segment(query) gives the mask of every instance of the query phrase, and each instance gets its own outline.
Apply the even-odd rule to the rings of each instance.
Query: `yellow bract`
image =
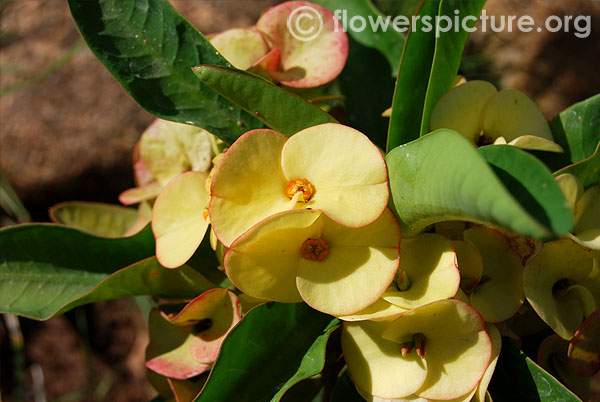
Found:
[[[267,217],[279,212],[299,208],[319,209],[337,223],[354,228],[368,225],[377,219],[386,207],[388,199],[387,170],[381,153],[364,135],[353,129],[339,124],[324,124],[305,129],[288,139],[283,135],[271,130],[254,130],[243,135],[228,150],[215,171],[211,187],[210,220],[218,238],[227,248],[238,237],[251,227]],[[311,195],[306,197],[305,188],[298,185],[296,194],[291,198],[285,189],[290,189],[290,182],[306,180],[311,186]]]
[[[152,228],[156,241],[156,255],[159,262],[167,268],[175,268],[184,264],[194,253],[201,242],[208,226],[208,222],[204,215],[209,199],[205,186],[205,181],[208,174],[203,172],[187,172],[176,177],[162,190],[153,207],[152,218]]]
[[[398,267],[398,248],[400,240],[399,228],[391,211],[386,209],[380,218],[372,224],[365,227],[352,229],[339,225],[317,210],[299,210],[282,212],[264,220],[239,237],[232,245],[225,257],[224,264],[228,276],[238,288],[252,297],[282,302],[298,302],[303,300],[314,308],[332,315],[350,315],[363,309],[377,301],[393,279]],[[302,249],[306,239],[323,239],[329,247],[326,257],[314,260],[303,257]]]
[[[409,282],[408,289],[401,291],[394,282],[382,296],[385,300],[397,306],[407,309],[415,308],[437,300],[450,298],[454,297],[458,289],[460,281],[460,275],[455,263],[456,257],[451,241],[440,235],[429,233],[424,233],[413,239],[404,239],[402,244],[399,269],[405,272]]]
[[[531,305],[542,319],[560,336],[566,340],[570,340],[591,309],[595,309],[595,302],[594,294],[600,287],[600,278],[594,273],[594,254],[569,239],[564,239],[545,243],[539,255],[529,264],[525,268],[523,275],[523,285],[526,297]]]
[[[494,86],[488,82],[474,80],[457,86],[442,96],[432,111],[430,123],[430,130],[445,128],[457,131],[476,145],[507,144],[524,149],[554,152],[563,152],[562,147],[554,142],[549,126],[543,114],[531,99],[521,92],[515,89],[506,89],[498,92]]]
[[[392,320],[345,323],[342,338],[342,347],[348,367],[357,387],[367,394],[389,399],[413,398],[440,399],[447,400],[461,397],[472,392],[476,388],[489,364],[492,353],[490,338],[485,331],[483,319],[475,310],[466,304],[455,300],[440,300],[412,310]],[[414,339],[417,333],[422,340],[422,358],[417,355],[416,347],[412,348],[404,358],[401,353],[401,345]]]

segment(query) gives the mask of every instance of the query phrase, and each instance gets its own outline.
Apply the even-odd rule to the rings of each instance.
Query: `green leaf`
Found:
[[[536,364],[508,340],[503,338],[502,350],[493,376],[488,389],[494,402],[513,402],[517,394],[519,402],[568,402],[581,401],[578,397],[566,388],[557,380]]]
[[[341,89],[345,99],[346,112],[348,117],[348,125],[364,133],[380,148],[385,149],[389,119],[381,116],[383,112],[390,107],[393,95],[394,82],[390,75],[390,70],[387,62],[381,54],[350,39],[348,61],[339,78]],[[365,60],[370,61],[365,64]]]
[[[541,239],[546,239],[552,236],[551,231],[533,218],[517,201],[504,186],[477,150],[461,135],[451,130],[442,129],[395,149],[386,156],[388,167],[392,202],[403,231],[403,236],[413,237],[430,225],[438,222],[452,220],[466,220],[501,227],[526,236]]]
[[[528,212],[541,223],[557,234],[561,235],[570,231],[573,224],[573,215],[560,188],[549,170],[539,160],[527,153],[515,147],[507,145],[490,145],[478,149],[479,152],[490,165],[496,174],[511,193]]]
[[[419,19],[407,37],[402,56],[392,107],[392,113],[388,135],[387,151],[389,151],[400,145],[418,138],[429,132],[429,123],[431,111],[441,96],[451,89],[455,80],[468,34],[462,27],[457,31],[454,26],[449,32],[436,32],[434,20],[435,16],[447,16],[453,18],[477,17],[483,7],[485,0],[425,0],[418,13]],[[468,23],[469,28],[474,25],[474,20]],[[458,17],[453,11],[459,10]]]
[[[572,174],[578,177],[585,189],[595,185],[600,184],[600,143],[599,143],[593,155],[581,161],[565,167],[554,173],[555,177],[561,174],[568,173]]]
[[[205,84],[246,111],[250,113],[271,128],[285,135],[292,135],[305,128],[324,123],[336,123],[337,121],[327,113],[296,95],[281,88],[261,78],[239,70],[204,65],[193,68],[193,70],[197,77]]]
[[[326,340],[337,325],[337,319],[313,310],[304,303],[291,304],[267,303],[250,310],[241,322],[235,326],[225,340],[206,385],[195,402],[258,402],[276,400],[280,397],[279,391],[304,376],[322,369],[325,357],[325,348]]]
[[[393,19],[390,15],[388,19],[368,0],[316,0],[312,2],[327,8],[334,13],[338,10],[341,10],[336,15],[340,20],[340,27],[344,27],[352,39],[364,46],[375,49],[385,56],[391,68],[391,72],[394,76],[397,74],[405,38],[404,34],[395,30],[392,25]],[[355,15],[366,19],[367,25],[366,29],[360,31],[353,29],[349,23]],[[375,23],[380,22],[379,29],[375,30],[371,28],[370,21]],[[404,25],[404,26],[408,32],[408,26]],[[409,18],[405,20],[410,22]]]
[[[200,33],[174,10],[167,0],[68,0],[71,12],[80,32],[93,52],[117,80],[141,106],[151,113],[164,119],[200,126],[230,143],[247,130],[260,127],[259,122],[233,105],[197,80],[191,71],[192,67],[201,64],[228,65],[228,63]]]
[[[191,267],[185,265],[175,269],[163,268],[153,256],[119,270],[107,276],[88,293],[70,302],[53,315],[61,314],[80,305],[123,297],[149,295],[165,298],[192,298],[216,286]]]
[[[30,214],[24,206],[8,180],[0,170],[0,208],[13,217],[19,222],[26,222],[30,220]]]
[[[136,209],[128,208],[116,205],[92,202],[86,202],[71,201],[60,203],[52,207],[49,212],[51,219],[55,222],[76,228],[98,236],[115,238],[122,237],[125,233],[138,219],[138,212]]]
[[[336,329],[340,328],[340,321],[334,319],[329,324],[322,334],[317,337],[304,356],[296,372],[280,389],[271,400],[271,402],[279,402],[285,393],[293,386],[303,380],[313,376],[321,372],[325,365],[327,343],[331,335]]]
[[[13,313],[36,319],[48,319],[68,303],[85,295],[111,274],[119,269],[153,255],[154,251],[154,239],[149,227],[132,237],[113,239],[100,238],[68,227],[45,224],[30,224],[9,227],[0,231],[0,312]]]
[[[574,163],[581,161],[591,156],[600,142],[600,93],[581,102],[574,104],[559,114],[550,125],[554,138],[564,149],[567,157]]]
[[[349,374],[347,367],[342,370],[342,371],[333,389],[331,397],[331,402],[364,402],[364,400],[357,391],[355,387],[352,379]]]

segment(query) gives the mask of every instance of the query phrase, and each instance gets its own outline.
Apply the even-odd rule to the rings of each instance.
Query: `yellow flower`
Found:
[[[262,220],[279,212],[295,209],[318,209],[338,224],[355,228],[365,226],[376,220],[385,209],[388,201],[388,182],[386,166],[380,151],[361,133],[351,128],[338,124],[324,124],[304,129],[290,138],[272,130],[253,130],[240,137],[227,151],[215,171],[211,188],[211,199],[209,208],[210,220],[217,237],[227,247],[244,232]]]

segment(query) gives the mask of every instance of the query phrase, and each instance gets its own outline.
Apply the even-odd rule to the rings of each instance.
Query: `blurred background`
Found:
[[[117,203],[118,193],[133,186],[132,153],[137,138],[154,118],[138,106],[110,75],[81,40],[64,0],[0,0],[0,172],[12,186],[33,221],[48,221],[47,208],[61,201],[84,200]],[[63,316],[44,322],[0,316],[0,401],[148,401],[154,393],[145,378],[144,355],[147,339],[144,317],[133,300],[123,299],[79,308]],[[470,79],[489,79],[501,88],[514,87],[524,92],[535,100],[549,120],[566,107],[600,92],[600,3],[596,0],[489,0],[486,7],[488,15],[530,15],[540,22],[550,15],[591,15],[591,36],[584,39],[577,38],[572,32],[531,32],[473,33],[468,43],[461,71]],[[265,8],[281,1],[269,0],[181,0],[170,2],[203,33],[210,34],[230,28],[252,26]],[[0,226],[14,224],[17,220],[0,210]]]

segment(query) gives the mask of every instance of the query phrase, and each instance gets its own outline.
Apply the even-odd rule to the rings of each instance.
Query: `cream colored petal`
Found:
[[[322,261],[314,261],[303,259],[299,261],[297,283],[298,290],[306,303],[318,310],[336,316],[353,314],[367,307],[378,300],[393,279],[398,266],[398,254],[396,249],[387,249],[360,247],[332,247],[327,257]]]
[[[490,362],[476,390],[476,392],[473,396],[472,402],[485,402],[487,390],[495,369],[501,349],[502,341],[501,334],[494,324],[486,323],[485,327],[491,341],[492,347],[492,354]]]
[[[527,299],[538,314],[562,339],[570,340],[584,318],[581,304],[577,298],[571,297],[564,291],[569,285],[580,282],[585,283],[585,279],[591,271],[593,266],[593,254],[568,239],[564,239],[545,243],[539,255],[529,264],[525,268],[523,275],[523,286]]]
[[[529,135],[524,135],[514,139],[507,144],[511,145],[521,149],[551,152],[559,153],[563,153],[564,149],[558,144],[549,139],[543,138],[537,136]]]
[[[484,268],[481,279],[470,295],[470,304],[479,311],[487,322],[500,322],[512,317],[517,311],[524,301],[524,294],[522,288],[522,275],[523,267],[520,258],[515,251],[511,249],[507,238],[494,229],[483,227],[475,227],[464,232],[465,239],[477,247],[482,258]]]
[[[270,8],[264,12],[256,24],[257,29],[266,37],[271,48],[280,49],[282,68],[289,78],[281,82],[285,85],[299,88],[314,87],[319,86],[331,81],[343,70],[348,54],[348,39],[346,33],[336,25],[336,21],[332,12],[316,4],[302,1],[288,1]]]
[[[144,165],[159,182],[164,185],[180,173],[191,170],[200,171],[207,171],[210,167],[212,156],[211,152],[210,135],[207,131],[195,126],[157,119],[150,125],[142,135],[138,147],[139,156]]]
[[[557,176],[555,179],[564,195],[568,203],[571,210],[576,211],[577,203],[583,194],[584,193],[584,189],[580,180],[575,176],[571,174],[567,173]]]
[[[456,264],[459,270],[461,278],[461,287],[462,289],[470,292],[479,281],[483,272],[483,261],[481,255],[476,247],[472,243],[460,240],[451,241],[456,254]]]
[[[248,29],[237,28],[224,31],[210,38],[211,44],[235,67],[242,70],[246,70],[255,64],[261,58],[268,53],[269,49],[261,34],[256,29],[250,28]]]
[[[194,359],[190,351],[191,345],[194,338],[190,327],[180,327],[172,324],[166,319],[161,314],[156,308],[150,312],[148,323],[149,328],[150,342],[146,351],[146,367],[154,372],[167,377],[179,379],[187,379],[198,375],[210,369],[210,365],[201,363]]]
[[[298,302],[302,300],[296,287],[296,278],[301,247],[307,238],[320,238],[322,225],[320,221],[321,213],[317,211],[298,210],[283,212],[268,218],[253,227],[241,236],[233,243],[225,256],[224,263],[226,272],[230,280],[242,291],[250,296],[261,299],[283,302]]]
[[[119,201],[124,205],[131,205],[139,203],[148,200],[150,200],[158,196],[163,187],[160,183],[154,182],[144,186],[131,188],[122,192],[119,196]]]
[[[401,314],[407,312],[408,310],[402,308],[394,305],[380,298],[376,302],[362,310],[356,313],[350,315],[340,316],[339,318],[345,321],[360,321],[378,319],[383,318],[387,318]]]
[[[398,317],[386,327],[382,334],[385,339],[402,342],[407,338],[417,333],[421,333],[427,338],[438,338],[459,337],[477,332],[482,331],[484,327],[484,322],[481,316],[472,307],[467,304],[457,300],[439,300],[424,306],[411,310],[407,313]]]
[[[349,127],[338,124],[324,124],[305,129],[291,137],[284,146],[282,154],[282,167],[287,180],[300,179],[308,179],[314,187],[315,193],[308,204],[309,207],[323,210],[330,218],[343,225],[353,227],[364,226],[376,220],[387,206],[389,192],[386,166],[381,152],[365,135]]]
[[[383,339],[380,334],[385,323],[371,321],[345,322],[342,334],[342,350],[351,375],[357,387],[367,394],[376,396],[380,398],[400,398],[409,397],[420,388],[425,381],[427,374],[427,368],[425,362],[414,353],[410,354],[403,358],[400,353],[400,345],[395,342]]]
[[[468,139],[474,144],[476,143],[482,130],[483,118],[483,112],[490,99],[499,91],[489,82],[475,80],[467,82],[452,89],[442,96],[432,111],[430,122],[430,130],[432,131],[443,128],[455,130]]]
[[[548,123],[540,110],[537,106],[531,99],[521,92],[515,89],[506,89],[499,92],[495,96],[491,98],[484,111],[483,128],[484,134],[493,140],[501,136],[505,137],[509,143],[518,137],[526,135],[541,137],[553,142],[553,138]]]
[[[440,300],[412,310],[396,319],[383,329],[382,336],[386,339],[400,343],[412,338],[417,332],[425,337],[425,354],[424,359],[427,363],[428,371],[426,382],[415,394],[429,399],[451,399],[463,396],[473,390],[481,378],[489,362],[491,354],[491,342],[484,329],[484,322],[481,316],[470,306],[457,300]]]
[[[454,297],[458,289],[460,281],[460,275],[455,263],[456,258],[452,242],[440,235],[429,233],[424,233],[413,239],[404,239],[401,246],[400,263],[400,269],[406,272],[411,286],[405,291],[399,291],[394,282],[382,296],[385,300],[398,306],[409,309],[421,306],[437,300],[450,298]]]
[[[208,226],[208,222],[204,217],[209,198],[204,185],[207,173],[198,172],[187,172],[171,180],[159,195],[153,207],[152,216],[152,228],[156,241],[156,255],[159,262],[167,268],[175,268],[184,264],[194,253],[201,242]]]
[[[281,150],[287,138],[283,135],[271,130],[253,130],[242,135],[227,151],[215,170],[211,186],[210,219],[213,228],[220,241],[227,247],[239,236],[251,227],[263,219],[278,212],[290,209],[289,198],[285,193],[285,188],[288,184],[281,170]]]
[[[458,398],[473,391],[477,386],[489,364],[492,354],[492,346],[489,335],[484,330],[471,333],[456,337],[450,335],[445,337],[426,338],[425,351],[425,357],[428,367],[428,373],[426,382],[420,390],[415,393],[419,396],[430,399],[447,399]],[[451,317],[440,316],[440,319],[451,319]]]
[[[387,208],[380,218],[372,224],[361,228],[352,229],[341,226],[330,220],[326,216],[322,216],[323,226],[321,237],[329,245],[329,254],[321,261],[313,261],[302,258],[299,262],[298,269],[297,287],[303,299],[315,309],[336,316],[353,314],[369,306],[378,300],[393,279],[398,268],[398,247],[400,240],[399,227],[391,211]]]
[[[241,320],[241,308],[239,300],[235,294],[226,289],[220,288],[215,288],[205,292],[186,305],[177,315],[170,319],[173,324],[182,326],[198,324],[201,321],[210,320],[208,327],[200,332],[194,332],[194,338],[190,346],[192,356],[200,363],[211,363],[215,361],[222,343],[230,329]]]
[[[600,184],[586,189],[578,201],[575,212],[575,223],[572,231],[577,240],[585,246],[596,250],[600,250]]]

